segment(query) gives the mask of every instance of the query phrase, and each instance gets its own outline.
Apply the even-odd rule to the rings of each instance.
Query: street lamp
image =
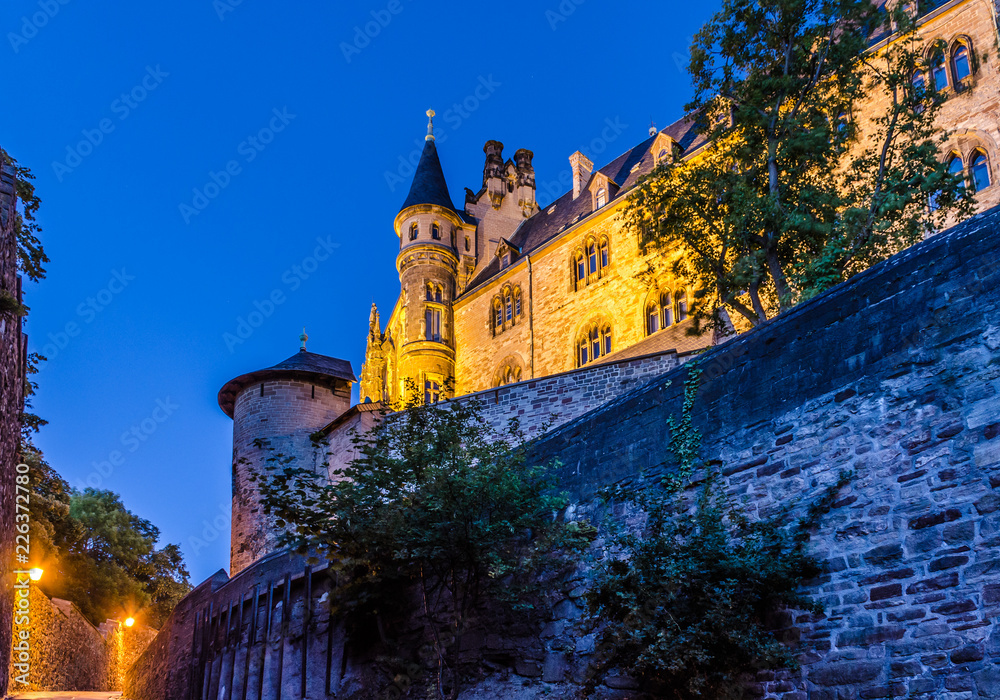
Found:
[[[39,581],[44,573],[43,569],[38,567],[34,567],[28,571],[29,576],[30,580],[35,581]]]
[[[135,619],[132,617],[128,617],[125,621],[125,626],[127,627],[131,627],[135,624]]]

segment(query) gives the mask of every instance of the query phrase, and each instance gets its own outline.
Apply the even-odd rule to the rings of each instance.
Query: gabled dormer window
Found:
[[[509,252],[505,252],[501,257],[500,262],[500,268],[504,269],[510,266],[511,260],[511,256]]]

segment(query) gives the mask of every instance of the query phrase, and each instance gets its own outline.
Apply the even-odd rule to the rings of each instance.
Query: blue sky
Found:
[[[480,188],[486,139],[501,140],[506,158],[522,147],[531,148],[542,205],[561,193],[570,153],[581,148],[600,166],[646,137],[651,120],[661,127],[680,117],[691,88],[682,67],[691,37],[718,4],[634,1],[613,6],[591,0],[491,4],[395,0],[355,3],[270,3],[260,0],[179,0],[173,3],[116,3],[113,8],[75,0],[7,0],[3,14],[4,111],[0,112],[0,144],[37,176],[44,244],[52,262],[43,283],[26,285],[30,348],[49,356],[40,374],[35,410],[50,422],[36,439],[51,463],[74,486],[89,482],[121,493],[128,508],[160,527],[164,541],[181,543],[194,583],[228,566],[231,423],[216,404],[216,391],[232,376],[277,363],[297,351],[300,328],[307,327],[312,351],[348,359],[360,374],[371,302],[388,313],[398,293],[392,220],[403,200],[424,134],[428,107],[437,110],[438,147],[453,200],[461,206],[464,187]]]

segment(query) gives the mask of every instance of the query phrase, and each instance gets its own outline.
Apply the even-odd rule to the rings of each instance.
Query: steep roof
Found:
[[[594,213],[591,198],[582,194],[574,200],[571,189],[522,223],[510,238],[510,242],[519,249],[521,256],[530,254],[581,220]],[[619,186],[618,190],[609,193],[609,205],[627,195],[642,177],[652,172],[655,166],[655,154],[649,151],[657,136],[651,136],[595,172],[602,173]],[[705,139],[698,134],[695,118],[688,116],[660,131],[678,143],[684,156],[696,150],[705,143]],[[494,258],[470,283],[465,295],[500,272],[500,261]]]
[[[305,380],[320,378],[326,379],[331,378],[352,382],[358,381],[349,361],[301,350],[299,352],[274,366],[241,375],[227,382],[218,395],[218,402],[223,411],[232,419],[236,398],[239,393],[248,386],[268,379],[279,378],[299,378]]]
[[[412,206],[422,204],[430,204],[442,206],[450,210],[455,211],[446,183],[434,140],[429,138],[425,143],[410,189],[400,211]]]

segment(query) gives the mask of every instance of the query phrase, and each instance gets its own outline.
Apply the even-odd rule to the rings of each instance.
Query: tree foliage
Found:
[[[29,465],[29,478],[32,490],[30,505],[30,533],[33,555],[46,571],[40,583],[47,595],[73,601],[95,626],[107,619],[132,615],[147,625],[158,629],[176,604],[191,588],[178,545],[169,544],[157,549],[160,532],[154,525],[127,510],[116,493],[87,488],[82,492],[73,490],[45,460],[41,452],[29,443],[23,443],[22,460]]]
[[[682,497],[696,469],[701,436],[690,420],[700,373],[696,366],[689,371],[681,420],[669,422],[670,449],[678,465],[676,473],[652,486],[627,496],[647,514],[642,530],[618,532],[612,539],[611,556],[603,565],[588,596],[589,609],[602,631],[592,681],[617,668],[637,677],[645,688],[677,699],[702,698],[743,698],[747,675],[759,670],[797,667],[794,652],[777,637],[772,626],[780,610],[793,609],[821,612],[821,607],[802,594],[802,585],[821,571],[819,564],[806,550],[809,533],[851,475],[846,474],[796,522],[788,516],[792,504],[772,518],[752,519],[722,491],[714,474],[709,472],[694,507]]]
[[[30,169],[21,165],[4,150],[0,148],[0,167],[8,165],[13,166],[15,177],[15,189],[20,205],[14,216],[14,226],[18,260],[18,269],[32,281],[36,282],[45,277],[44,265],[49,261],[38,236],[42,229],[35,218],[42,200],[36,194],[33,182],[35,178]]]
[[[476,401],[456,401],[441,405],[419,406],[409,402],[402,412],[384,416],[370,432],[354,438],[360,456],[331,482],[324,468],[320,474],[290,458],[274,454],[268,478],[259,480],[265,508],[290,529],[283,540],[303,553],[314,552],[328,560],[338,582],[332,597],[333,613],[344,616],[353,627],[378,628],[384,642],[390,641],[393,620],[417,620],[431,649],[433,694],[442,697],[458,697],[462,673],[459,661],[461,642],[485,604],[503,602],[508,610],[533,606],[532,584],[541,572],[563,564],[562,554],[587,542],[578,524],[566,525],[554,516],[566,503],[556,495],[550,469],[526,461],[524,437],[515,420],[500,432],[489,425]]]
[[[888,13],[868,0],[725,0],[721,11],[700,30],[692,45],[690,67],[696,95],[689,106],[704,149],[692,158],[663,164],[640,184],[625,213],[626,222],[643,231],[649,244],[685,252],[672,271],[697,287],[699,299],[694,311],[699,324],[716,324],[723,309],[752,326],[825,289],[972,211],[973,194],[960,176],[950,174],[938,155],[946,135],[935,124],[944,93],[918,87],[913,80],[918,71],[927,71],[926,48],[903,4]],[[870,49],[872,36],[892,34],[895,39],[877,50]]]

